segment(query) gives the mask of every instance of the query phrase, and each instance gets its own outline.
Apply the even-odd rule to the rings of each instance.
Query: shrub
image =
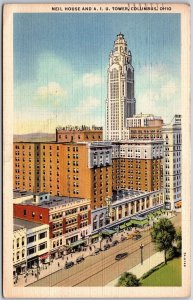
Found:
[[[127,287],[138,286],[140,285],[140,281],[134,274],[127,272],[126,272],[122,274],[118,281],[118,282],[117,286],[120,287]]]
[[[145,279],[147,277],[160,268],[164,265],[164,262],[163,262],[158,265],[149,270],[148,272],[144,273],[140,279],[141,280]]]

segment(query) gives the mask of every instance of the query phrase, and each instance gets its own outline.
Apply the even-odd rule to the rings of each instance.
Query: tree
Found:
[[[177,253],[179,255],[181,255],[182,245],[182,234],[181,229],[180,227],[177,231],[176,229],[175,241]]]
[[[176,232],[174,227],[172,223],[169,219],[165,218],[161,218],[158,222],[153,225],[153,228],[151,233],[152,241],[153,242],[156,244],[156,247],[158,251],[164,251],[165,264],[167,264],[167,255],[166,257],[167,252],[172,246],[172,244],[175,238]]]
[[[126,273],[123,273],[119,279],[117,286],[121,287],[125,287],[140,286],[140,280],[133,274],[128,272],[124,272]]]

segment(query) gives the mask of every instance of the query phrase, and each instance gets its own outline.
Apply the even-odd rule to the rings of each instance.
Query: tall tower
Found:
[[[126,123],[126,118],[131,117],[135,114],[135,105],[136,101],[134,97],[134,69],[132,65],[132,58],[131,51],[127,49],[127,44],[125,40],[124,36],[121,32],[117,37],[114,43],[114,47],[110,54],[109,62],[108,75],[107,85],[108,85],[107,91],[106,108],[106,140],[119,140],[124,139],[124,135]]]

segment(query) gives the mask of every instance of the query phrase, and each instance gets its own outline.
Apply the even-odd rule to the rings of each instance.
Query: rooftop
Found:
[[[102,126],[98,126],[92,125],[92,127],[84,125],[80,126],[76,126],[68,125],[64,127],[58,127],[57,126],[56,131],[96,131],[101,130],[99,131],[103,130],[103,127]]]
[[[122,190],[119,190],[115,193],[113,194],[112,199],[113,201],[122,200],[124,198],[133,198],[143,195],[147,194],[147,192],[140,191],[136,190],[124,189],[120,189]]]
[[[34,199],[29,199],[22,202],[21,205],[31,205],[38,206],[44,208],[52,208],[58,206],[64,205],[71,204],[76,201],[76,202],[80,202],[85,198],[78,198],[74,197],[72,198],[66,197],[54,196],[50,196],[50,200],[48,201],[43,201],[39,203],[36,203],[32,200]]]
[[[23,228],[30,229],[35,228],[41,226],[46,224],[44,224],[33,222],[28,221],[21,219],[15,218],[13,219],[14,231],[16,230],[23,229]]]
[[[13,190],[13,199],[24,197],[29,196],[33,196],[33,192],[24,190],[15,190],[17,189]]]

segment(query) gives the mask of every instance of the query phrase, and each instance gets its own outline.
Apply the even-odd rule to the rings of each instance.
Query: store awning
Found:
[[[90,239],[94,239],[99,237],[99,233],[96,234],[90,237],[92,238]]]
[[[148,220],[146,219],[141,220],[133,219],[132,222],[133,225],[138,225],[143,226],[147,224],[148,224]]]
[[[85,244],[86,240],[79,240],[75,242],[70,245],[69,248],[72,248]]]
[[[133,224],[131,220],[130,221],[126,223],[127,228],[128,227],[133,225],[131,224]]]
[[[130,219],[130,221],[126,223],[126,225],[127,227],[132,226],[132,221]]]
[[[47,259],[49,255],[50,254],[46,253],[42,255],[39,257],[39,258],[43,260],[43,259]]]
[[[121,226],[120,224],[120,229],[125,229],[126,225],[127,224],[122,224]]]
[[[103,233],[101,234],[109,236],[114,234],[115,232],[116,234],[116,231],[108,229],[105,230],[101,232]]]

